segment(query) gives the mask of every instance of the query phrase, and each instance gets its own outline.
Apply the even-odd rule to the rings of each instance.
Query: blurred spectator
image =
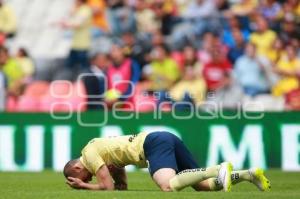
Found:
[[[28,53],[26,49],[22,48],[20,48],[17,53],[16,60],[20,66],[23,72],[24,76],[27,80],[30,80],[34,74],[35,70],[34,64]]]
[[[235,81],[235,80],[232,76],[232,66],[231,64],[222,53],[221,49],[214,47],[212,54],[212,60],[208,63],[204,65],[203,76],[206,82],[208,91],[207,96],[207,104],[204,104],[203,108],[208,109],[213,108],[214,111],[217,108],[230,108],[230,109],[238,107],[240,105],[243,95],[242,89],[240,87]]]
[[[119,93],[119,98],[121,100],[127,100],[130,96],[132,93],[134,88],[133,87],[140,79],[140,67],[137,62],[130,58],[126,58],[126,57],[121,46],[116,44],[112,46],[110,55],[112,63],[111,64],[108,68],[107,70],[108,88],[108,92],[111,93]],[[118,99],[111,100],[112,104],[115,100],[119,100]]]
[[[151,33],[160,29],[161,25],[160,21],[157,18],[155,14],[151,8],[150,10],[150,5],[148,1],[142,0],[136,0],[136,14],[137,28],[138,32],[143,33]]]
[[[0,32],[0,46],[4,46],[6,39],[6,38],[5,34]]]
[[[289,110],[298,110],[299,112],[300,108],[300,90],[298,89],[296,90],[294,90],[290,92],[286,95],[286,109]]]
[[[187,45],[184,47],[182,52],[173,52],[173,54],[172,56],[175,61],[176,59],[176,61],[179,66],[181,71],[184,71],[184,68],[189,66],[193,67],[195,72],[197,72],[197,74],[202,76],[203,63],[200,62],[197,57],[197,53],[196,49],[192,46],[191,45]]]
[[[142,68],[148,64],[152,61],[151,53],[154,48],[160,46],[167,46],[167,40],[165,36],[164,36],[160,30],[157,30],[151,34],[150,37],[150,41],[149,45],[147,41],[142,42],[144,43],[142,44],[147,45],[145,57],[145,63],[146,65],[142,65]],[[142,77],[142,81],[144,79],[143,75]]]
[[[261,0],[259,6],[259,12],[263,17],[267,19],[269,24],[270,24],[270,27],[277,28],[278,28],[278,23],[281,15],[281,11],[282,9],[280,4],[275,0]]]
[[[158,30],[154,32],[151,36],[151,44],[152,48],[157,47],[155,46],[166,45],[166,39],[164,35],[163,35],[161,31]]]
[[[206,85],[204,80],[203,79],[192,66],[187,66],[184,71],[183,78],[171,88],[169,92],[165,91],[166,92],[160,92],[158,96],[159,97],[158,106],[160,108],[165,108],[166,105],[172,105],[174,106],[176,110],[191,110],[193,107],[198,106],[202,104],[205,98],[206,92]]]
[[[179,67],[175,61],[171,58],[168,50],[165,46],[161,45],[154,47],[154,48],[151,53],[152,61],[148,66],[144,67],[144,71],[143,71],[145,76],[148,81],[147,82],[146,90],[157,91],[165,91],[172,87],[178,79],[180,76],[180,72]]]
[[[215,41],[216,39],[214,34],[210,32],[206,32],[208,33],[205,33],[202,39],[203,40],[202,43],[201,47],[198,52],[197,56],[201,63],[205,64],[211,61],[211,54],[213,50],[213,46],[215,45]]]
[[[68,59],[68,67],[77,69],[82,69],[88,66],[88,51],[91,46],[91,37],[90,30],[92,26],[92,11],[88,5],[86,0],[76,0],[75,6],[70,19],[71,20],[62,22],[63,27],[72,29],[73,31],[72,47]]]
[[[21,67],[20,66],[16,60],[10,57],[7,49],[3,47],[0,47],[0,68],[2,68],[4,74],[6,75],[8,83],[8,90],[9,94],[15,96],[19,96],[21,93],[23,88],[24,82],[23,83],[24,74]]]
[[[206,86],[205,82],[202,77],[197,75],[192,67],[188,66],[189,67],[186,67],[184,75],[181,81],[178,82],[170,91],[170,95],[174,100],[178,102],[182,101],[183,102],[187,102],[191,101],[195,104],[194,105],[198,106],[202,104],[205,98],[206,92]]]
[[[93,16],[93,35],[96,36],[100,36],[104,33],[108,32],[109,30],[109,25],[106,18],[106,4],[105,0],[88,0],[88,4],[92,10]]]
[[[130,31],[135,32],[136,28],[136,23],[134,14],[132,8],[126,5],[126,2],[123,0],[106,0],[108,8],[107,12],[109,24],[110,24],[110,29],[113,35],[119,36],[126,32]]]
[[[175,3],[174,0],[153,0],[152,6],[152,10],[153,10],[157,19],[161,23],[160,30],[164,35],[168,35],[171,33],[174,23],[173,18],[176,12],[177,8]]]
[[[268,50],[267,57],[272,63],[272,64],[276,65],[279,60],[283,55],[284,57],[285,52],[284,45],[283,41],[279,38],[276,38],[275,42],[273,43],[272,47],[269,51]]]
[[[121,38],[124,45],[124,49],[123,49],[126,56],[127,56],[138,62],[138,63],[141,67],[147,64],[146,55],[149,45],[145,40],[143,37],[143,40],[138,38],[134,34],[130,32],[127,32],[123,34]]]
[[[229,48],[228,57],[228,58],[231,63],[235,63],[237,59],[243,55],[244,54],[245,42],[246,42],[242,33],[242,32],[237,29],[238,30],[233,31],[232,34],[234,41],[234,45]]]
[[[14,12],[12,8],[2,0],[0,0],[0,34],[2,31],[5,35],[5,36],[9,38],[14,36],[16,34],[17,26],[16,17]]]
[[[213,1],[205,0],[192,0],[187,7],[186,11],[185,12],[184,17],[192,19],[202,18],[203,19],[207,18],[215,14],[216,10],[215,4]]]
[[[298,0],[289,0],[287,1],[293,8],[293,13],[298,16],[300,16],[300,1]]]
[[[283,8],[282,12],[283,18],[287,18],[295,16],[300,16],[300,4],[299,0],[286,0],[288,1],[283,1]]]
[[[190,4],[193,0],[175,0],[175,1],[177,5],[177,10],[178,16],[183,16],[186,11],[186,10]]]
[[[222,53],[220,49],[214,48],[212,51],[212,60],[204,65],[203,74],[205,80],[207,85],[208,91],[215,91],[221,89],[225,87],[230,83],[231,79],[230,74],[232,69],[232,65],[231,64]]]
[[[215,0],[216,8],[217,6],[218,11],[222,13],[223,12],[227,10],[229,10],[230,6],[230,2],[227,0]]]
[[[300,38],[300,30],[299,23],[297,26],[295,19],[296,21],[295,16],[291,16],[290,18],[287,18],[281,23],[281,27],[282,31],[280,31],[279,35],[282,40],[286,43],[290,43],[293,39],[299,40]]]
[[[149,95],[143,98],[153,102],[157,92],[159,104],[164,101],[173,103],[182,101],[201,104],[204,98],[200,94],[208,90],[207,101],[219,102],[224,107],[235,108],[242,99],[244,93],[262,101],[260,93],[268,93],[271,86],[273,95],[278,96],[285,95],[288,109],[296,109],[298,96],[300,69],[300,0],[292,0],[181,0],[75,0],[75,5],[69,20],[62,22],[61,26],[73,31],[72,44],[68,59],[68,67],[60,68],[56,76],[48,79],[75,79],[80,71],[91,76],[83,78],[89,95],[97,95],[101,97],[89,98],[89,102],[104,102],[111,105],[118,101],[130,100],[134,102],[134,97],[141,96],[145,89]],[[20,49],[16,57],[12,58],[8,55],[7,50],[1,52],[2,72],[7,76],[5,81],[0,77],[0,87],[7,84],[9,95],[19,96],[23,87],[35,72],[34,64],[25,49]],[[5,44],[10,46],[10,42],[5,42],[6,37],[16,35],[16,24],[13,11],[0,0],[0,46]],[[126,95],[131,93],[134,85],[141,79],[139,70],[143,71],[142,81],[134,93],[136,95],[132,98]],[[90,63],[88,57],[88,51],[105,52],[105,54],[95,54]],[[2,31],[3,27],[13,27],[11,32]],[[23,41],[23,35],[19,33],[17,41]],[[90,105],[88,109],[98,109],[102,107]],[[19,28],[23,33],[26,23]],[[107,90],[103,86],[107,77]],[[114,42],[120,42],[120,45],[113,45]],[[38,43],[45,40],[40,38]],[[212,92],[214,100],[210,97]],[[232,65],[235,66],[232,73]],[[75,77],[70,78],[69,74]]]
[[[6,98],[6,94],[7,84],[6,77],[3,71],[3,66],[5,66],[0,63],[0,111],[4,111],[5,110]],[[0,56],[0,60],[1,62],[1,58]]]
[[[260,17],[256,19],[256,31],[251,34],[250,39],[251,43],[255,44],[256,45],[258,54],[263,56],[267,56],[269,51],[272,47],[272,46],[276,39],[276,34],[273,30],[269,29],[268,23],[267,22],[264,18]]]
[[[249,40],[250,34],[249,30],[246,28],[241,26],[241,24],[238,18],[233,16],[233,17],[228,18],[228,26],[225,26],[222,36],[222,40],[228,47],[232,47],[236,45],[235,43],[236,41],[234,35],[237,31],[240,31],[242,35],[243,39],[243,40],[247,42]]]
[[[191,46],[188,45],[184,47],[183,52],[183,67],[192,67],[195,73],[200,76],[202,75],[203,64],[199,61],[198,61],[197,57],[197,53],[195,49]]]
[[[197,35],[201,35],[205,32],[210,31],[214,32],[218,32],[219,28],[219,22],[216,17],[217,17],[217,11],[215,2],[210,0],[193,0],[188,6],[185,13],[184,13],[183,17],[187,20],[192,24],[194,34]]]
[[[219,36],[216,36],[214,42],[214,48],[220,49],[219,50],[223,57],[227,58],[228,56],[228,54],[229,48],[224,44]]]
[[[278,83],[274,86],[273,91],[273,95],[276,96],[281,96],[291,91],[299,88],[300,65],[300,59],[297,57],[296,50],[293,46],[287,46],[286,49],[286,56],[283,56],[279,61],[276,67],[276,71],[281,77]]]
[[[253,97],[260,94],[264,94],[269,92],[270,90],[270,86],[265,69],[267,67],[266,65],[270,64],[266,58],[259,56],[257,56],[256,52],[256,48],[254,44],[248,43],[246,46],[245,51],[245,55],[244,55],[238,59],[234,67],[234,74],[236,79],[238,83],[240,83],[244,91],[244,93],[248,95]]]
[[[233,12],[231,13],[237,16],[248,16],[252,14],[255,10],[257,6],[258,0],[241,0],[239,1],[231,7],[231,10],[229,11]]]
[[[192,46],[186,46],[183,51],[184,61],[184,74],[181,80],[177,83],[171,88],[170,93],[171,99],[172,99],[177,102],[192,102],[197,106],[199,106],[204,101],[206,93],[206,85],[204,80],[202,76],[202,71],[203,67],[201,63],[197,61],[196,53]]]
[[[97,110],[103,108],[103,104],[101,104],[104,98],[104,94],[106,90],[107,84],[107,79],[106,75],[107,69],[110,64],[109,58],[107,54],[95,53],[91,58],[91,64],[89,68],[84,70],[81,75],[83,82],[85,86],[86,92],[88,96],[87,100],[88,104],[87,109],[90,110]]]

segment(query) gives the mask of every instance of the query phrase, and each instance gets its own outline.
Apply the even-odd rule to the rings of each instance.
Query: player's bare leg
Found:
[[[160,169],[153,174],[153,179],[154,181],[162,191],[169,192],[173,190],[170,187],[169,181],[176,175],[176,171],[174,169],[168,168],[163,168],[161,169]]]

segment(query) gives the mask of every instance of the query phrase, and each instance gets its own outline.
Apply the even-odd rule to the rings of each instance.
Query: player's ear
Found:
[[[75,164],[74,169],[75,171],[79,171],[83,169],[79,166],[77,164],[76,166]]]

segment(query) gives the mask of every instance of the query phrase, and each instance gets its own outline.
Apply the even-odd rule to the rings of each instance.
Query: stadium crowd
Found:
[[[204,107],[208,104],[215,102],[224,108],[234,109],[247,102],[263,102],[267,110],[296,110],[300,109],[300,5],[300,0],[153,0],[75,0],[74,8],[67,20],[61,20],[56,24],[61,28],[72,31],[72,44],[69,55],[59,71],[60,79],[75,82],[72,86],[81,88],[87,95],[88,109],[101,109],[105,103],[109,108],[115,104],[124,108],[141,111],[153,110],[157,107],[168,109],[173,106],[178,109],[188,109],[192,103],[195,107]],[[34,61],[26,50],[21,48],[16,55],[9,53],[7,46],[17,32],[17,22],[10,6],[0,0],[0,110],[16,111],[25,110],[36,99],[33,107],[50,101],[47,83],[36,80]],[[68,90],[66,81],[60,81],[57,89],[59,93]],[[108,45],[98,46],[92,45],[100,39],[107,41]],[[47,108],[41,108],[34,111],[47,110]],[[25,109],[19,108],[23,102]],[[82,83],[77,83],[78,77]]]

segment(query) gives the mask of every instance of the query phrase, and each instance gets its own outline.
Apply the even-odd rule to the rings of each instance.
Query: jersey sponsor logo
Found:
[[[133,141],[137,136],[137,134],[132,134],[134,135],[130,136],[128,141],[130,142],[134,142]]]
[[[206,171],[206,168],[197,168],[195,169],[190,169],[184,170],[178,173],[178,175],[180,174],[187,173],[196,172],[203,171],[201,172]]]

